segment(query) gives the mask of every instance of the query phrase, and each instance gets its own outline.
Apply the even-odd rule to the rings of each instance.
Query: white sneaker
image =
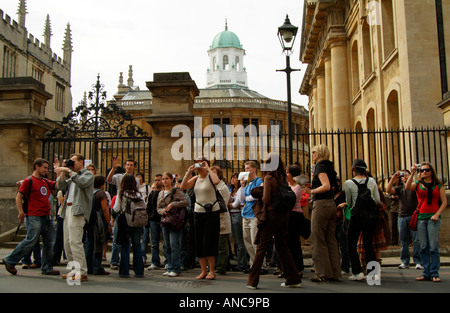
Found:
[[[163,276],[167,276],[171,273],[167,271],[162,274]]]
[[[249,289],[254,290],[256,290],[258,288],[250,285],[245,286]]]
[[[401,264],[397,267],[400,269],[405,269],[409,268],[409,265],[408,265],[404,263]]]
[[[175,272],[171,272],[167,274],[167,276],[172,277],[176,277],[180,275],[180,274]]]
[[[157,266],[153,264],[151,264],[148,268],[148,270],[154,270],[158,269],[158,266]]]
[[[286,283],[281,283],[281,287],[292,288],[299,288],[301,287],[301,283],[287,285]]]
[[[360,273],[359,273],[355,275],[355,274],[350,276],[350,277],[347,278],[350,280],[355,281],[364,280],[365,278],[365,276],[363,272],[362,272]]]
[[[415,269],[422,270],[425,268],[420,264],[417,264],[415,267]]]

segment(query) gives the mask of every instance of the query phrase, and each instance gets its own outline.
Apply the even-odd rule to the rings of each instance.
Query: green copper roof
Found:
[[[233,47],[239,49],[243,49],[239,39],[237,35],[234,33],[228,30],[228,27],[226,23],[225,28],[225,30],[216,35],[213,40],[210,48],[212,49],[228,47]]]

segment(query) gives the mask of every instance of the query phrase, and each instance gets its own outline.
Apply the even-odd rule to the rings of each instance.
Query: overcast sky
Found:
[[[147,90],[145,82],[153,80],[153,73],[166,72],[189,72],[199,89],[206,87],[206,74],[209,60],[207,52],[215,35],[224,30],[226,18],[228,22],[228,29],[238,36],[246,52],[244,62],[247,70],[249,88],[273,99],[287,101],[286,73],[275,70],[285,68],[286,63],[277,35],[277,29],[284,23],[285,15],[289,14],[290,22],[301,30],[303,1],[299,0],[230,0],[226,1],[210,0],[131,0],[127,1],[109,0],[27,0],[26,28],[43,43],[43,34],[46,17],[49,13],[52,32],[51,45],[52,51],[62,58],[63,54],[62,48],[66,24],[70,23],[74,50],[72,58],[72,87],[73,107],[77,106],[81,100],[85,91],[91,91],[99,73],[109,100],[116,93],[120,71],[123,72],[125,84],[128,77],[128,67],[132,64],[134,84],[142,90]],[[295,50],[291,58],[291,68],[302,70],[291,74],[292,103],[307,106],[307,97],[301,96],[298,92],[306,67],[299,61],[300,37],[296,37]],[[19,0],[7,0],[0,3],[0,8],[14,20],[18,20],[17,12]]]

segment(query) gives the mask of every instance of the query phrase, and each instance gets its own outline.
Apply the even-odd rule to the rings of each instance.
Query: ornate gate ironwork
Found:
[[[63,120],[57,123],[57,127],[47,133],[43,139],[43,157],[51,162],[56,158],[61,159],[68,158],[71,153],[82,153],[87,161],[97,166],[97,173],[107,176],[112,165],[112,157],[119,156],[124,163],[127,158],[133,158],[137,163],[136,168],[137,172],[143,173],[147,179],[150,178],[151,164],[151,137],[140,126],[133,124],[132,117],[114,103],[106,104],[106,91],[102,91],[104,86],[100,82],[100,76],[98,76],[97,81],[88,95],[86,103],[81,104],[67,115]]]

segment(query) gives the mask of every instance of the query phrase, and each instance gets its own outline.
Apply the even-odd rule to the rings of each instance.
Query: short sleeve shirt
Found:
[[[399,217],[404,217],[411,216],[416,208],[417,208],[418,203],[417,199],[416,192],[412,190],[407,190],[403,185],[395,187],[396,194],[399,198]]]
[[[95,208],[96,210],[101,212],[102,211],[102,207],[101,203],[103,199],[107,199],[107,197],[106,192],[102,190],[97,190],[99,191],[95,192]]]
[[[49,199],[51,192],[55,187],[56,182],[43,178],[42,179],[31,176],[32,180],[31,189],[30,191],[30,181],[28,178],[24,180],[20,186],[19,191],[24,197],[28,197],[28,193],[30,195],[28,203],[28,209],[27,216],[45,216],[50,215],[51,207]]]

